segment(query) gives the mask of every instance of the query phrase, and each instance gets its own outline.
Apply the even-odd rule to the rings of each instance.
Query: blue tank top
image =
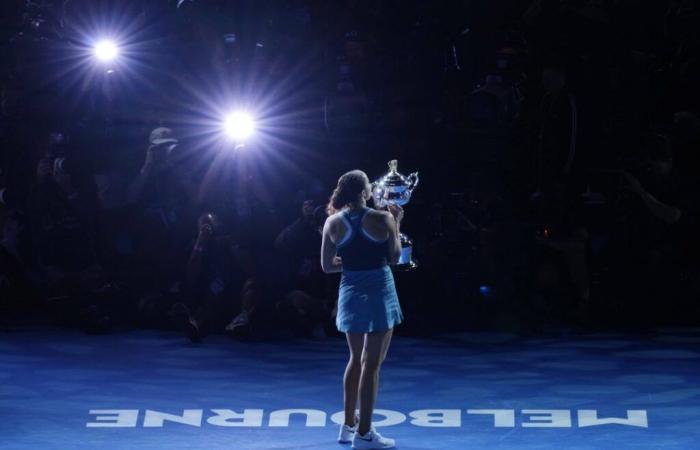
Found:
[[[362,227],[362,220],[369,209],[366,207],[357,211],[352,211],[346,210],[341,213],[341,217],[349,231],[346,236],[337,246],[337,254],[342,260],[343,270],[369,270],[382,268],[388,264],[388,239],[381,241],[374,240]]]

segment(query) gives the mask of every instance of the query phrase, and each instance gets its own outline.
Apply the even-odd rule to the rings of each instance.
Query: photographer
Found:
[[[62,135],[58,134],[53,137],[49,149],[37,165],[36,180],[30,194],[29,202],[36,250],[40,265],[51,274],[56,275],[61,272],[79,272],[98,265],[96,252],[97,218],[99,207],[95,189],[87,170],[74,156],[67,155],[65,139]]]
[[[275,241],[275,247],[285,261],[290,280],[287,287],[291,289],[276,305],[277,310],[285,325],[301,335],[315,334],[320,336],[324,317],[330,317],[331,304],[335,297],[328,288],[328,279],[322,271],[318,249],[321,244],[321,234],[327,215],[324,206],[314,206],[313,200],[305,200],[302,205],[301,216],[280,232]]]
[[[78,158],[75,146],[69,147],[66,139],[61,133],[54,133],[46,152],[37,165],[36,178],[29,197],[29,212],[34,248],[34,257],[39,272],[43,275],[48,298],[54,300],[48,306],[58,308],[59,312],[67,314],[66,321],[71,322],[79,311],[85,312],[86,305],[93,305],[94,296],[105,284],[106,276],[99,262],[97,248],[99,202],[88,166]],[[95,324],[86,323],[82,317],[79,324],[91,327]]]
[[[678,168],[676,162],[677,156],[668,143],[668,139],[664,138],[665,145],[645,162],[639,176],[643,181],[628,172],[623,172],[626,189],[633,194],[638,206],[638,211],[630,233],[634,248],[642,249],[636,258],[639,262],[638,270],[644,271],[639,279],[644,280],[640,287],[643,296],[648,300],[649,318],[654,317],[658,314],[654,306],[656,301],[661,298],[669,302],[682,302],[690,299],[688,294],[693,287],[691,280],[696,276],[699,265],[697,237],[698,218],[700,207],[696,199],[698,188],[698,173],[692,174],[689,167]]]
[[[190,192],[184,185],[171,160],[171,154],[179,142],[170,128],[158,127],[150,133],[149,144],[143,165],[128,187],[127,197],[129,202],[136,208],[135,227],[135,236],[136,258],[143,266],[141,282],[147,290],[163,291],[176,282],[186,254],[188,228],[192,221],[191,200]]]
[[[164,127],[158,127],[151,131],[149,138],[149,143],[144,162],[137,175],[133,180],[128,189],[128,198],[130,202],[152,207],[171,207],[190,200],[190,194],[179,181],[170,157],[171,153],[180,142],[175,137],[172,129]]]
[[[223,330],[235,311],[239,310],[237,295],[243,285],[246,277],[237,260],[237,247],[228,235],[223,234],[223,227],[218,216],[207,211],[198,218],[198,234],[191,248],[185,271],[184,291],[185,295],[184,301],[174,304],[170,313],[177,325],[191,341],[197,342],[212,331]]]
[[[314,204],[312,200],[305,200],[302,205],[301,216],[281,231],[275,240],[275,248],[287,262],[287,266],[290,273],[291,285],[295,288],[306,289],[315,273],[322,275],[320,268],[320,261],[317,250],[321,242],[321,238],[314,214]]]

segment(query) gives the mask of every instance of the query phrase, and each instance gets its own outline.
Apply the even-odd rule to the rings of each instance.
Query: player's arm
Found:
[[[322,236],[321,257],[321,266],[324,273],[336,273],[342,271],[342,263],[340,259],[337,255],[337,248],[335,244],[332,240],[330,234],[334,222],[333,219],[329,218],[324,225]]]
[[[403,210],[398,206],[390,205],[390,211],[383,214],[385,222],[389,235],[388,242],[389,240],[389,263],[393,265],[398,263],[401,255],[400,228],[400,223],[403,217]]]

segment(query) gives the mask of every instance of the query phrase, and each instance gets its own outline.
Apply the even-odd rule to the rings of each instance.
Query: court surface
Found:
[[[346,344],[342,339],[242,342],[218,335],[197,346],[185,341],[175,334],[152,331],[124,332],[106,336],[88,336],[76,331],[37,329],[0,334],[0,449],[233,449],[350,449],[335,442],[338,427],[332,416],[342,409],[341,379],[346,359]],[[396,439],[398,449],[616,449],[700,449],[700,329],[669,329],[643,335],[606,333],[580,334],[556,331],[532,339],[497,333],[471,333],[423,339],[395,336],[382,372],[376,419],[380,433]],[[623,423],[599,424],[612,417]]]

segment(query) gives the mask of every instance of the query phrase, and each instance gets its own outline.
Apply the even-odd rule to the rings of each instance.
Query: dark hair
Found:
[[[348,204],[357,201],[360,195],[364,190],[366,186],[366,176],[361,170],[354,170],[344,174],[339,178],[338,183],[330,198],[328,206],[329,215],[334,211],[338,211]]]

